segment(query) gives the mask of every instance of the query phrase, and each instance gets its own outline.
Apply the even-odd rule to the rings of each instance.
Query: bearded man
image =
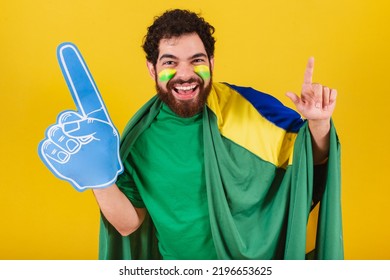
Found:
[[[158,17],[148,29],[143,46],[146,53],[147,67],[156,84],[157,94],[131,119],[122,136],[120,151],[125,170],[111,187],[93,190],[101,210],[100,259],[306,259],[307,220],[313,207],[319,203],[320,209],[318,218],[317,245],[311,256],[320,259],[343,259],[343,244],[341,230],[339,144],[331,118],[336,102],[336,90],[312,82],[314,60],[309,58],[301,95],[287,94],[298,108],[296,112],[284,106],[272,96],[255,90],[224,83],[213,82],[214,54],[214,28],[200,16],[187,10],[170,10]]]

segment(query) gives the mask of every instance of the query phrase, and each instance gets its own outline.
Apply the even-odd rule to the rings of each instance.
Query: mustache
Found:
[[[175,80],[174,78],[169,81],[168,80],[167,87],[173,86],[171,85],[175,84],[179,84],[192,83],[197,83],[202,84],[204,83],[202,79],[198,78],[191,78],[187,80],[184,80],[180,78],[176,79]]]

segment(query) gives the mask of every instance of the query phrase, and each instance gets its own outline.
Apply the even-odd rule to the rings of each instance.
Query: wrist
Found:
[[[321,127],[330,127],[330,118],[326,118],[328,119],[318,119],[312,120],[308,119],[308,123],[310,127],[314,128]]]
[[[319,137],[327,135],[330,129],[330,119],[325,119],[327,120],[308,120],[308,125],[310,130],[312,134],[315,134],[319,136]]]

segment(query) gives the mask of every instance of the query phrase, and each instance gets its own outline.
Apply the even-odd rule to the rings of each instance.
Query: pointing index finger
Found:
[[[107,110],[90,72],[79,51],[75,45],[71,43],[63,43],[57,47],[57,57],[63,74],[78,110],[83,116],[87,116],[93,114],[98,118],[104,121],[110,122]]]
[[[312,80],[314,69],[314,57],[310,57],[307,64],[304,76],[304,84],[312,84]]]

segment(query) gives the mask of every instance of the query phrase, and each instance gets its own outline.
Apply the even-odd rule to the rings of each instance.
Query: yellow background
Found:
[[[388,1],[326,0],[276,1],[214,1],[190,0],[166,1],[34,0],[0,0],[0,92],[1,96],[0,179],[0,259],[96,259],[98,244],[98,208],[91,191],[79,193],[67,183],[56,178],[41,162],[37,153],[37,145],[43,139],[46,128],[54,122],[61,111],[75,108],[56,59],[56,46],[65,41],[71,41],[79,47],[93,75],[118,130],[122,131],[127,121],[142,104],[154,94],[154,85],[147,72],[141,46],[143,37],[154,16],[169,8],[188,8],[200,13],[216,27],[215,80],[250,86],[272,94],[292,108],[292,103],[285,96],[286,91],[299,92],[307,59],[313,55],[316,59],[314,80],[338,89],[339,94],[334,120],[342,145],[342,191],[345,251],[345,259],[390,259],[389,182],[386,178],[389,164],[388,137],[390,41],[390,5]]]

